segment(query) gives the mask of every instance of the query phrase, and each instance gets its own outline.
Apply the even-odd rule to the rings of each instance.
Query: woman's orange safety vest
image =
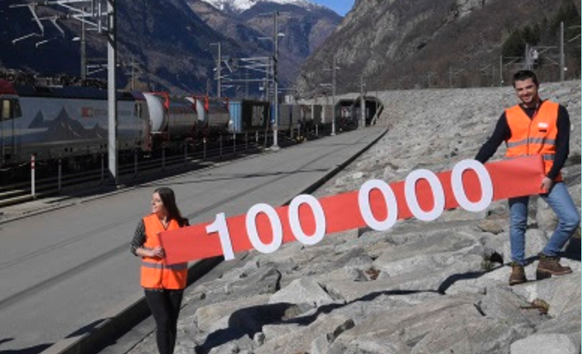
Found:
[[[512,158],[534,155],[542,155],[546,174],[549,172],[553,165],[556,149],[556,141],[558,130],[557,124],[559,104],[549,101],[543,101],[534,116],[531,120],[519,105],[510,108],[505,111],[508,125],[511,132],[511,137],[506,141],[507,147],[506,158]],[[562,178],[561,173],[554,179],[560,182]]]
[[[166,265],[164,260],[159,258],[143,257],[141,267],[141,286],[145,288],[156,289],[184,289],[186,285],[187,275],[187,263],[176,264],[172,265]],[[160,242],[158,234],[161,232],[179,229],[180,227],[176,220],[171,220],[166,230],[156,214],[152,214],[142,219],[145,226],[146,240],[143,246],[145,248],[154,248],[160,246]]]

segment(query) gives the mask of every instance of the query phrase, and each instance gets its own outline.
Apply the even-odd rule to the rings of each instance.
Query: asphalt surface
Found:
[[[75,205],[0,224],[0,352],[13,353],[39,353],[64,338],[74,338],[89,332],[108,318],[112,309],[142,291],[139,285],[139,260],[130,254],[129,245],[139,219],[150,212],[151,193],[157,186],[170,186],[175,190],[180,208],[191,224],[213,220],[217,213],[224,212],[229,216],[245,213],[253,204],[263,202],[277,206],[322,179],[327,173],[358,153],[383,133],[385,129],[369,128],[310,142],[279,151],[205,170],[150,183],[102,198],[91,200],[79,200]]]

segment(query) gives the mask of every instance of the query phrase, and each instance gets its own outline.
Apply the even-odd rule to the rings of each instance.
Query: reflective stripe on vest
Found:
[[[508,143],[506,147],[511,148],[529,144],[551,145],[555,146],[557,142],[553,139],[537,138],[528,138],[530,139],[525,139],[520,141]]]
[[[166,265],[162,259],[147,257],[143,257],[141,267],[141,286],[145,288],[162,289],[182,289],[186,287],[187,273],[187,264]],[[165,230],[160,220],[154,213],[142,219],[145,225],[146,241],[142,247],[151,249],[160,246],[160,242],[158,234],[163,231],[175,230],[180,228],[179,224],[172,219]]]
[[[157,263],[151,263],[148,261],[142,261],[142,267],[150,268],[155,269],[163,269],[178,270],[182,270],[187,269],[187,263],[180,263],[178,264],[168,265]]]
[[[559,104],[549,101],[543,101],[534,116],[531,120],[521,107],[517,105],[506,110],[505,112],[508,125],[511,132],[511,137],[506,141],[507,147],[506,158],[512,158],[534,155],[543,155],[545,173],[547,174],[553,165],[556,149],[556,140],[558,131],[557,124]],[[561,173],[556,179],[556,181],[561,180]]]

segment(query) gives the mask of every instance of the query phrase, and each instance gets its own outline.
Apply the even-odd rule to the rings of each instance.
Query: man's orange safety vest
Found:
[[[506,141],[507,147],[506,158],[512,158],[534,155],[542,155],[545,167],[545,173],[547,174],[553,165],[556,149],[556,141],[558,130],[557,124],[559,104],[549,101],[543,101],[531,120],[519,105],[510,108],[505,111],[508,125],[511,132],[511,137]],[[556,177],[555,181],[561,181],[561,173]]]
[[[143,257],[141,267],[141,286],[145,288],[156,289],[184,289],[186,285],[187,275],[187,263],[176,264],[172,265],[166,265],[164,260],[159,258]],[[166,230],[156,214],[152,214],[143,218],[143,221],[145,226],[146,240],[143,246],[145,248],[154,248],[160,246],[160,242],[158,234],[163,231],[169,231],[181,228],[176,220],[171,220]]]

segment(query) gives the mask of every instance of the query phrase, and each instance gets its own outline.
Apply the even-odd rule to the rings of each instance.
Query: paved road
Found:
[[[174,187],[182,213],[189,217],[191,224],[213,220],[216,213],[225,211],[228,216],[244,213],[255,203],[262,202],[278,205],[289,199],[322,177],[326,172],[350,158],[383,133],[383,129],[369,128],[299,145],[273,153],[236,162],[204,171],[196,172],[153,183],[96,200],[81,202],[76,205],[0,225],[0,352],[38,353],[59,340],[84,333],[100,323],[105,313],[139,291],[139,261],[129,253],[129,244],[138,220],[149,212],[151,194],[154,188],[161,185]]]

